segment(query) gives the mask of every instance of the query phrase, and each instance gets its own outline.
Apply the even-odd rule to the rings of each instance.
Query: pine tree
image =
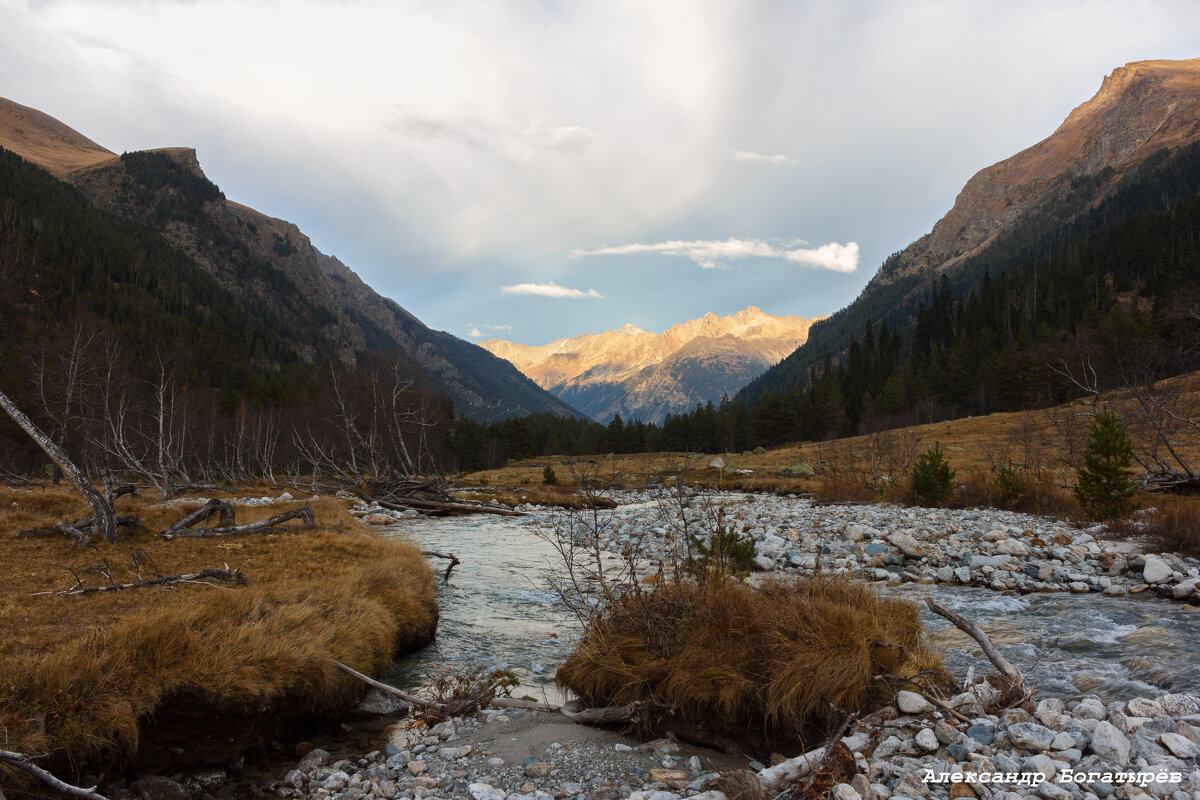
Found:
[[[1096,518],[1107,519],[1127,514],[1137,507],[1137,486],[1129,471],[1132,464],[1132,445],[1123,427],[1110,408],[1096,414],[1095,421],[1089,433],[1083,456],[1083,464],[1077,471],[1077,481],[1074,491],[1076,498]]]
[[[945,460],[940,444],[936,444],[919,457],[912,471],[910,489],[923,506],[937,506],[949,498],[953,490],[954,471]]]

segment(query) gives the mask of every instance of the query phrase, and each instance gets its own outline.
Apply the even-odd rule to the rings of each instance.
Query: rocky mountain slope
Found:
[[[809,366],[844,352],[852,336],[861,332],[867,320],[888,320],[894,332],[910,325],[916,304],[926,296],[931,283],[946,274],[958,294],[970,290],[982,276],[970,267],[999,244],[1028,239],[1072,222],[1113,194],[1128,175],[1169,150],[1200,140],[1200,59],[1181,61],[1142,61],[1113,70],[1094,97],[1077,107],[1049,137],[1007,159],[980,171],[963,188],[950,211],[924,236],[887,260],[855,302],[815,328],[806,345],[749,385],[738,397],[753,402],[765,392],[784,393],[793,385],[807,383]]]
[[[628,324],[616,330],[561,339],[537,347],[493,339],[480,346],[509,361],[544,388],[603,423],[619,414],[622,418],[658,422],[668,414],[691,410],[697,403],[716,402],[734,392],[803,343],[815,319],[770,315],[753,306],[723,318],[710,312],[703,317],[679,324],[661,333],[650,333]]]
[[[458,412],[486,419],[532,412],[576,413],[571,407],[540,389],[507,362],[466,341],[428,327],[394,301],[378,295],[342,262],[319,251],[295,225],[228,200],[204,175],[194,149],[168,148],[117,156],[58,121],[38,111],[0,98],[0,145],[73,185],[100,208],[152,228],[226,287],[235,290],[287,331],[288,342],[304,360],[352,363],[362,353],[400,350],[450,396]]]

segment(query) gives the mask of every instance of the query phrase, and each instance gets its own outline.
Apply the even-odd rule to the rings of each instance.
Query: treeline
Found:
[[[1045,407],[1090,391],[1144,385],[1200,366],[1200,144],[1154,156],[1102,204],[1066,223],[1066,206],[1092,193],[1105,176],[1080,179],[1066,201],[979,255],[952,277],[942,276],[912,300],[912,311],[901,324],[889,323],[889,314],[868,315],[838,355],[826,355],[785,391],[763,391],[753,403],[726,400],[666,418],[661,426],[613,422],[617,429],[580,421],[513,421],[456,430],[455,447],[459,462],[478,468],[497,466],[507,456],[654,451],[734,452],[796,440],[820,440],[970,415]]]

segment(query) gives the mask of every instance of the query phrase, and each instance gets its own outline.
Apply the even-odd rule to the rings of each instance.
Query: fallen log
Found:
[[[171,528],[160,532],[159,536],[165,539],[180,538],[194,538],[221,537],[254,533],[278,527],[283,523],[295,519],[301,520],[303,526],[293,526],[292,529],[315,525],[315,518],[310,504],[306,503],[303,508],[290,510],[260,521],[239,526],[232,525],[195,530],[191,529],[178,530],[173,533]]]
[[[231,504],[227,501],[214,498],[208,501],[198,509],[188,514],[159,533],[161,535],[174,534],[194,526],[211,518],[215,514],[219,514],[218,527],[227,527],[235,525],[235,513]]]
[[[504,516],[525,516],[525,512],[519,512],[506,507],[462,502],[436,501],[409,497],[407,498],[394,498],[390,500],[376,500],[380,506],[394,510],[402,511],[410,509],[419,509],[435,511],[451,514],[489,513]]]
[[[423,550],[420,555],[426,556],[447,559],[451,562],[447,567],[444,574],[444,581],[448,581],[453,568],[461,563],[459,559],[453,554],[445,554],[437,551]]]
[[[40,528],[22,530],[17,533],[17,537],[34,537],[55,534],[66,534],[85,539],[88,535],[87,529],[94,528],[94,516],[69,523],[57,523],[53,525]],[[136,527],[139,523],[139,518],[134,515],[120,515],[115,517],[116,525],[120,527]]]
[[[68,784],[42,768],[33,763],[31,757],[24,754],[4,750],[0,750],[0,763],[8,764],[24,771],[36,778],[44,784],[63,794],[83,800],[108,800],[103,796],[96,793],[97,786],[85,788]]]
[[[247,581],[240,569],[206,569],[191,573],[163,576],[123,584],[113,583],[104,586],[84,587],[81,580],[71,589],[55,593],[59,597],[74,596],[101,592],[120,591],[157,586],[166,586],[184,583],[202,583],[210,580],[244,585]]]

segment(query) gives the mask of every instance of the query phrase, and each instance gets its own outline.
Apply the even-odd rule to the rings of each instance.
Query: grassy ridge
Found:
[[[389,664],[397,651],[422,645],[434,634],[438,615],[432,574],[412,545],[368,534],[337,500],[319,500],[314,507],[318,522],[333,525],[312,530],[211,539],[157,540],[150,532],[178,518],[199,504],[120,507],[120,513],[139,512],[148,528],[117,544],[80,552],[64,537],[19,539],[13,534],[36,519],[38,524],[86,512],[62,489],[0,490],[0,673],[0,732],[10,750],[53,753],[59,762],[133,761],[155,735],[153,721],[184,712],[197,726],[193,737],[203,738],[205,720],[233,750],[241,744],[235,721],[247,715],[286,717],[344,709],[360,698],[364,687],[332,666],[338,660],[370,674]],[[141,573],[173,574],[226,564],[246,572],[247,586],[186,585],[171,589],[143,589],[59,598],[52,593],[75,583],[68,566],[90,586],[109,582],[91,567],[107,562],[117,582],[137,579],[130,554],[141,547]],[[239,522],[253,521],[299,504],[278,504],[267,507],[238,509]]]

